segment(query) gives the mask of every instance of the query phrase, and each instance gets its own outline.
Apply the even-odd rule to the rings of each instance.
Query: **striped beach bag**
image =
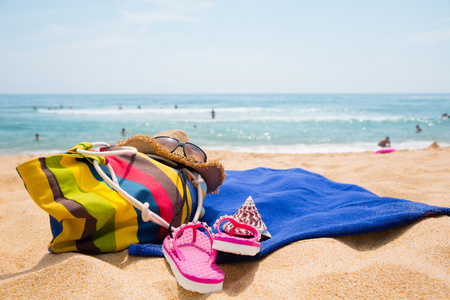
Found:
[[[171,226],[175,227],[199,217],[202,212],[202,202],[208,187],[197,173],[187,170],[181,166],[177,167],[169,166],[137,151],[132,147],[122,147],[105,145],[94,151],[93,144],[85,142],[77,145],[66,153],[32,159],[18,166],[17,170],[23,181],[28,192],[35,203],[50,215],[50,225],[53,238],[49,245],[48,250],[55,253],[74,251],[93,254],[119,251],[128,248],[130,244],[162,242]]]

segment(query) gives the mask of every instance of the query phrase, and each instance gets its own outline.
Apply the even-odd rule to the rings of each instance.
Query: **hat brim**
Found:
[[[215,193],[219,187],[223,182],[225,178],[224,166],[217,160],[210,160],[204,163],[195,161],[193,157],[186,157],[171,153],[164,147],[162,146],[151,137],[140,134],[130,137],[126,140],[117,142],[117,146],[121,147],[126,146],[130,146],[136,148],[140,153],[157,155],[161,156],[184,165],[201,175],[207,186],[207,193]]]

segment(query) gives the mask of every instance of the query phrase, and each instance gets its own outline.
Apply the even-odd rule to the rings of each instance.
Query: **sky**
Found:
[[[217,93],[450,93],[450,1],[446,0],[352,0],[312,0],[308,1],[230,0],[214,1],[202,0],[0,0],[0,94],[102,94]]]

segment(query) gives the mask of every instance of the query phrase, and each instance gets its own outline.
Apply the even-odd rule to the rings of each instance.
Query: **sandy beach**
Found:
[[[46,298],[73,299],[196,299],[200,298],[217,299],[237,298],[244,299],[324,299],[334,298],[355,299],[450,299],[450,218],[446,216],[427,217],[408,225],[369,234],[337,238],[324,238],[298,241],[283,248],[258,261],[220,265],[225,274],[223,290],[218,293],[203,295],[186,291],[178,285],[165,259],[129,256],[127,250],[115,253],[92,256],[77,253],[51,254],[46,250],[51,237],[48,215],[35,204],[26,191],[14,167],[34,156],[2,156],[0,160],[2,178],[0,193],[0,299]],[[400,198],[432,205],[450,207],[450,148],[431,147],[424,150],[401,150],[389,154],[359,153],[290,155],[286,154],[263,154],[208,151],[208,157],[221,160],[227,170],[243,170],[258,167],[265,167],[277,169],[300,168],[320,174],[334,181],[359,185],[380,196]]]

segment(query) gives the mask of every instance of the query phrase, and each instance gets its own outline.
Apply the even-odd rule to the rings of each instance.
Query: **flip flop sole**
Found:
[[[227,252],[241,255],[254,256],[260,252],[260,247],[256,246],[246,245],[221,241],[217,239],[213,241],[213,249],[225,252]]]
[[[213,284],[196,282],[191,280],[187,278],[179,271],[177,266],[171,257],[167,252],[164,247],[162,247],[163,253],[170,266],[173,273],[179,285],[183,287],[184,289],[204,294],[212,293],[221,291],[223,288],[223,282]]]

